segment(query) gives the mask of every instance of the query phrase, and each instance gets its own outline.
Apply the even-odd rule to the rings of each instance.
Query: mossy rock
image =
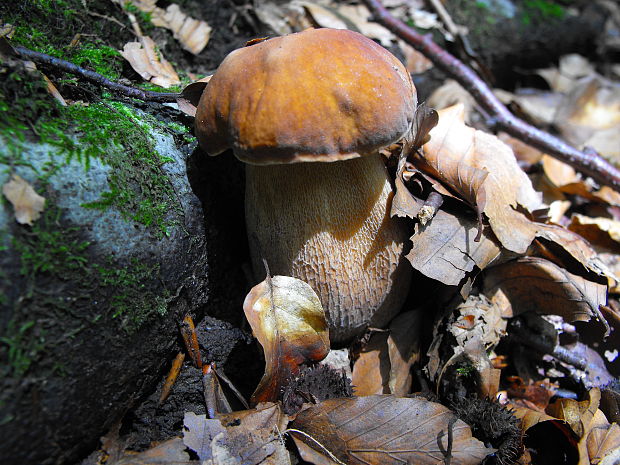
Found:
[[[208,263],[202,206],[188,183],[186,165],[191,139],[178,124],[163,123],[129,105],[106,100],[86,106],[59,107],[48,96],[36,92],[30,96],[37,110],[31,113],[34,131],[20,117],[28,111],[14,99],[0,124],[0,186],[16,174],[31,184],[46,200],[45,212],[30,226],[16,223],[12,205],[3,197],[0,206],[0,306],[0,392],[0,457],[12,463],[57,463],[74,460],[96,446],[98,438],[139,398],[146,394],[158,379],[178,339],[178,323],[186,313],[202,314],[208,295]]]

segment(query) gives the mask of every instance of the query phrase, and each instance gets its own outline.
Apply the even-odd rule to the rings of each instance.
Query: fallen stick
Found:
[[[471,68],[433,42],[430,35],[422,35],[392,15],[379,0],[363,0],[377,21],[421,53],[437,67],[452,77],[462,85],[490,115],[492,127],[496,130],[502,130],[514,137],[570,165],[599,183],[620,191],[620,171],[614,166],[593,150],[580,151],[554,136],[531,125],[516,117],[503,105],[486,84]]]

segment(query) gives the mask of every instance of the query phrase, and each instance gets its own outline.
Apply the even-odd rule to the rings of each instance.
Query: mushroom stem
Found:
[[[410,268],[404,261],[403,246],[408,237],[402,221],[389,216],[393,194],[388,175],[380,155],[376,153],[365,157],[329,163],[304,163],[264,166],[246,165],[246,219],[254,272],[258,280],[264,275],[263,257],[274,274],[291,276],[304,280],[317,292],[327,313],[330,326],[330,338],[333,345],[342,345],[363,331],[368,325],[383,326],[398,312],[406,296],[411,274]]]

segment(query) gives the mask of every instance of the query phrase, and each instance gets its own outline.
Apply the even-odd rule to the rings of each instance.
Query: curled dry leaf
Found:
[[[284,430],[289,418],[282,414],[278,405],[269,403],[259,405],[256,409],[242,411],[221,415],[216,419],[207,419],[205,415],[197,415],[191,412],[186,412],[184,420],[184,436],[183,441],[186,446],[195,452],[203,463],[221,464],[228,463],[233,464],[242,463],[248,465],[262,464],[267,465],[290,464],[289,455],[280,438],[279,431]]]
[[[157,6],[157,0],[128,0],[137,8],[146,13],[150,13],[152,24],[159,27],[163,27],[171,30],[174,36],[181,44],[188,51],[195,55],[199,54],[208,43],[212,29],[205,21],[197,20],[185,14],[176,3],[172,3],[165,10]],[[126,0],[113,0],[122,5]]]
[[[355,396],[366,396],[376,394],[393,394],[399,396],[409,394],[412,380],[411,375],[411,367],[419,358],[419,347],[420,341],[419,332],[422,314],[421,310],[406,312],[397,316],[391,323],[387,331],[374,333],[364,348],[353,366],[352,379]]]
[[[620,163],[620,84],[614,83],[595,74],[578,82],[558,107],[554,122],[568,141],[575,146],[589,146],[616,163]]]
[[[507,299],[511,306],[513,315],[528,311],[533,311],[545,314],[553,314],[560,315],[568,321],[588,321],[592,315],[600,315],[599,307],[607,303],[607,287],[573,274],[549,261],[534,257],[525,257],[499,265],[488,270],[484,279],[484,294],[492,300],[501,299]]]
[[[132,42],[126,43],[121,53],[124,58],[129,62],[132,67],[142,78],[151,82],[156,85],[166,88],[180,83],[180,79],[172,66],[161,54],[155,51],[155,43],[149,36],[141,36],[139,42]]]
[[[465,201],[487,216],[492,229],[503,246],[509,250],[523,254],[538,232],[538,226],[516,209],[520,207],[531,212],[542,207],[540,194],[535,191],[527,175],[520,169],[510,148],[496,137],[464,125],[464,107],[460,104],[440,111],[439,123],[431,132],[431,139],[424,147],[424,155],[416,161],[416,166],[443,183],[457,193]]]
[[[353,465],[385,465],[409,463],[420,465],[444,463],[449,455],[451,465],[478,464],[495,449],[487,449],[483,443],[472,437],[470,428],[445,407],[422,398],[401,398],[390,396],[371,396],[328,400],[299,413],[289,429],[303,458],[316,464],[334,463],[329,460],[330,454],[342,463]]]
[[[620,221],[602,217],[593,218],[579,214],[574,214],[571,218],[571,222],[568,228],[586,239],[593,245],[604,248],[617,253],[620,252]]]
[[[412,247],[407,256],[413,267],[425,275],[448,285],[458,285],[476,266],[481,269],[486,268],[500,253],[500,247],[490,234],[483,234],[478,242],[475,241],[479,225],[475,222],[463,216],[458,217],[439,209],[433,219],[425,226],[420,226],[418,232],[411,237]]]
[[[5,183],[2,188],[2,192],[13,206],[15,213],[15,218],[18,223],[32,225],[35,220],[39,218],[45,207],[45,198],[37,194],[31,185],[18,175],[14,174],[9,182]]]
[[[185,451],[186,447],[181,438],[173,438],[157,445],[145,451],[138,453],[131,452],[125,453],[123,457],[117,461],[108,459],[107,463],[111,465],[169,465],[175,463],[190,463],[190,455]]]
[[[180,96],[177,100],[179,110],[188,115],[194,117],[196,113],[196,109],[203,92],[212,76],[210,75],[191,83],[183,89]]]
[[[266,280],[254,287],[246,297],[243,307],[247,319],[264,351],[266,364],[265,373],[252,397],[252,403],[276,400],[284,383],[299,372],[300,365],[304,363],[320,361],[328,354],[330,346],[328,328],[323,308],[317,295],[307,283],[295,278],[283,276],[267,277]]]

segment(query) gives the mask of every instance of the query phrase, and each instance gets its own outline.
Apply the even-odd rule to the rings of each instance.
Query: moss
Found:
[[[0,66],[0,111],[0,136],[0,163],[5,165],[4,172],[11,172],[17,167],[29,167],[35,176],[35,189],[49,199],[43,216],[30,227],[14,227],[9,245],[20,257],[21,283],[15,283],[20,289],[20,298],[10,300],[3,295],[3,303],[12,317],[7,327],[2,328],[0,342],[0,374],[21,376],[30,369],[43,349],[52,343],[44,339],[46,332],[57,334],[60,330],[45,327],[63,322],[62,337],[54,340],[53,345],[69,340],[88,325],[108,320],[116,321],[121,329],[129,333],[139,330],[145,322],[167,312],[168,292],[160,289],[159,266],[136,263],[118,263],[111,259],[104,264],[94,264],[90,245],[78,228],[65,227],[63,216],[47,189],[51,178],[72,160],[78,160],[86,171],[95,157],[110,168],[108,175],[110,190],[102,193],[99,201],[88,204],[86,208],[116,208],[128,222],[144,225],[156,237],[163,237],[172,225],[168,217],[169,210],[180,208],[172,187],[161,167],[171,160],[158,154],[152,140],[152,129],[175,131],[183,129],[172,123],[164,124],[143,116],[138,117],[133,109],[117,102],[103,100],[89,105],[61,106],[49,96],[39,75],[20,70],[7,71]],[[25,146],[27,141],[51,144],[48,163],[38,168],[30,164]],[[84,315],[80,310],[92,306],[91,299],[96,294],[108,313]],[[52,278],[67,283],[62,292],[46,289]]]
[[[95,265],[95,268],[99,274],[101,284],[110,288],[120,290],[112,297],[111,304],[113,311],[112,317],[119,320],[123,329],[130,333],[140,328],[142,324],[154,316],[164,316],[167,311],[167,300],[170,294],[166,289],[162,295],[153,295],[147,288],[145,284],[154,276],[159,276],[159,265],[149,266],[141,263],[133,259],[130,268],[118,268],[112,263],[108,266]]]
[[[117,79],[125,61],[117,50],[131,35],[129,28],[121,26],[126,19],[121,16],[117,19],[108,17],[108,21],[92,21],[99,13],[95,10],[102,7],[95,2],[86,3],[81,0],[22,0],[13,5],[0,5],[0,15],[4,23],[10,23],[16,28],[10,42],[14,44],[70,61],[77,65],[89,68],[111,79]],[[99,37],[115,37],[119,42],[111,43],[103,41]]]
[[[116,321],[121,329],[130,334],[140,329],[146,321],[166,314],[169,294],[167,290],[159,291],[159,265],[146,265],[135,260],[128,263],[119,263],[109,257],[104,265],[92,262],[89,242],[82,240],[79,228],[62,227],[61,210],[51,204],[32,228],[20,227],[13,238],[13,246],[20,258],[20,272],[24,280],[22,292],[19,301],[13,302],[13,316],[0,339],[0,374],[6,376],[10,375],[19,377],[26,373],[36,361],[41,351],[49,347],[52,342],[45,340],[46,326],[55,320],[63,322],[62,337],[53,341],[56,345],[70,340],[87,326],[109,320]],[[108,301],[106,314],[88,315],[80,313],[78,309],[91,307],[94,296]],[[51,293],[45,290],[48,280],[52,275],[57,282],[63,282],[62,291],[55,290]]]
[[[108,179],[110,191],[101,193],[100,199],[82,206],[86,208],[103,210],[115,207],[126,219],[150,228],[157,237],[165,236],[172,225],[167,213],[179,208],[174,191],[161,167],[172,160],[157,154],[152,139],[152,129],[163,125],[145,116],[138,118],[134,110],[118,102],[102,101],[88,105],[75,104],[65,107],[58,105],[45,91],[43,81],[13,71],[6,79],[4,89],[0,88],[0,103],[8,109],[0,114],[0,141],[4,142],[0,148],[0,162],[11,166],[28,164],[27,156],[22,149],[24,140],[32,137],[30,127],[34,130],[36,140],[51,145],[57,149],[57,155],[51,157],[46,172],[37,173],[43,185],[66,164],[75,159],[81,162],[88,171],[92,159],[97,158],[112,169]]]
[[[43,334],[36,334],[35,321],[30,320],[19,323],[15,320],[10,320],[5,336],[0,337],[0,342],[4,347],[0,348],[0,359],[6,359],[6,365],[0,370],[0,374],[4,376],[11,374],[19,377],[26,373],[37,356],[43,349],[45,345],[45,340]]]
[[[560,20],[565,17],[566,12],[563,6],[554,2],[546,0],[523,0],[521,22],[525,25],[535,24],[543,21],[556,20]]]

